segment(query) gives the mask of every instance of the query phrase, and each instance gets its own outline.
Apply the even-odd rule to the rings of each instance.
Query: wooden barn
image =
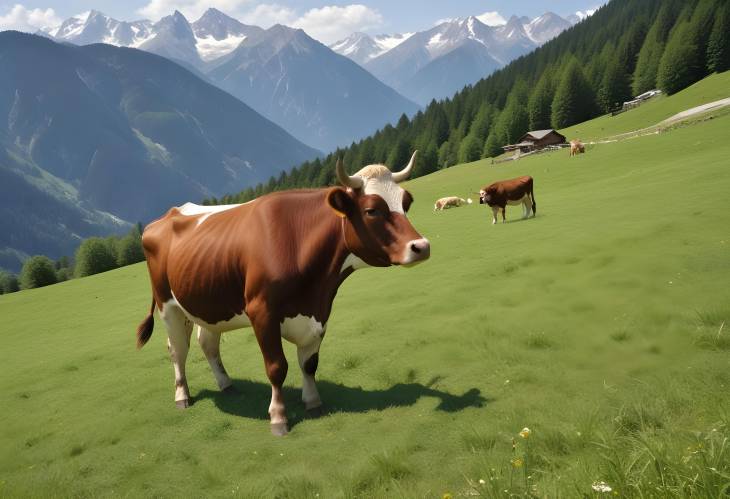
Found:
[[[542,149],[549,146],[564,144],[567,142],[566,137],[552,129],[545,130],[531,131],[522,136],[516,144],[507,145],[502,147],[506,152],[519,150],[520,154]]]

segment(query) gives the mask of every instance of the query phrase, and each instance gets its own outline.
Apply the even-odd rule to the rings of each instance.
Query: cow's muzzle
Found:
[[[430,242],[424,238],[409,241],[406,246],[404,258],[400,264],[404,266],[411,266],[427,260],[430,256]]]

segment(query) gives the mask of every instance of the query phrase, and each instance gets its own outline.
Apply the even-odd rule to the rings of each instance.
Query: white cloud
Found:
[[[147,18],[154,20],[158,20],[163,17],[170,15],[176,10],[182,12],[188,20],[192,22],[196,20],[209,8],[215,8],[233,17],[239,18],[251,4],[253,0],[150,0],[148,4],[138,9],[137,13]]]
[[[292,25],[297,18],[296,12],[290,8],[274,4],[259,4],[253,9],[243,14],[240,18],[241,22],[266,28],[276,24],[288,25]]]
[[[28,9],[20,4],[16,4],[4,15],[0,14],[0,30],[16,30],[30,32],[34,32],[39,29],[59,25],[62,21],[56,14],[52,8],[42,9]]]
[[[311,36],[325,43],[330,43],[347,36],[356,31],[362,31],[380,27],[383,23],[383,17],[378,11],[361,4],[354,4],[343,6],[326,6],[319,8],[313,8],[301,14],[291,8],[274,3],[259,3],[254,6],[256,0],[150,0],[145,6],[137,10],[140,15],[155,20],[171,14],[176,10],[182,12],[191,22],[196,20],[211,6],[243,22],[267,28],[275,24],[282,24],[303,29]]]
[[[348,36],[355,31],[365,31],[380,27],[383,23],[383,17],[378,11],[361,4],[352,4],[345,6],[329,6],[311,9],[293,23],[295,27],[301,28],[311,36],[326,44],[332,43]]]
[[[475,17],[483,23],[489,26],[501,26],[507,23],[506,19],[496,11],[489,11]]]

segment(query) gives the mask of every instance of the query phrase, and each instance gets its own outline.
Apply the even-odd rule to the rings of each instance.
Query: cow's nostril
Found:
[[[421,249],[414,243],[411,244],[411,249],[414,253],[419,254],[421,251]]]

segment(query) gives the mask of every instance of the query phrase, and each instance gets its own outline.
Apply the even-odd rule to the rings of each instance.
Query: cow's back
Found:
[[[498,201],[502,202],[518,200],[522,198],[527,194],[532,192],[533,188],[533,178],[530,176],[523,176],[512,179],[495,182],[487,187],[485,191],[495,195]]]

